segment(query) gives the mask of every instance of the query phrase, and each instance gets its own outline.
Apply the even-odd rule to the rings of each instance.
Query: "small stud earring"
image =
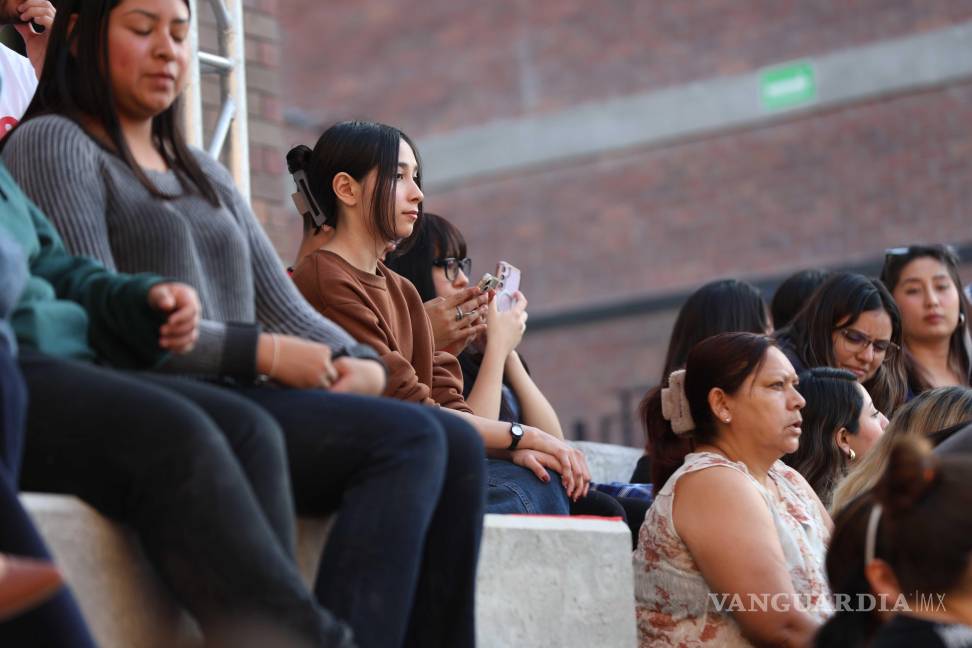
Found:
[[[961,326],[965,324],[966,320],[966,316],[964,312],[960,312],[959,317],[959,325]]]
[[[856,460],[856,454],[855,452],[852,448],[848,448],[847,453],[849,461],[851,461],[852,462]]]

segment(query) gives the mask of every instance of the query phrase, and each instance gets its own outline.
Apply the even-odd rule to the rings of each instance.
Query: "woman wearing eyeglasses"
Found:
[[[476,414],[490,418],[525,422],[563,438],[560,423],[552,407],[533,381],[516,351],[525,330],[527,317],[527,300],[518,292],[519,298],[511,310],[500,313],[492,302],[484,310],[482,319],[486,321],[485,334],[468,341],[476,343],[461,350],[457,355],[462,369],[466,402]],[[425,213],[414,242],[406,253],[392,257],[388,266],[413,283],[427,306],[436,298],[449,298],[461,294],[468,286],[472,262],[466,254],[466,244],[460,230],[437,214]],[[479,319],[478,312],[470,315],[462,311],[462,318]]]
[[[917,394],[931,388],[952,385],[969,386],[971,363],[969,313],[972,308],[963,292],[958,270],[959,259],[952,247],[941,245],[918,245],[887,250],[881,278],[892,294],[901,312],[904,344],[904,360],[910,393]]]
[[[907,388],[903,358],[900,349],[902,337],[901,317],[893,298],[880,281],[852,273],[836,273],[821,286],[788,326],[775,333],[781,347],[798,371],[819,366],[830,366],[850,371],[869,392],[876,408],[890,416],[897,407],[906,400]]]

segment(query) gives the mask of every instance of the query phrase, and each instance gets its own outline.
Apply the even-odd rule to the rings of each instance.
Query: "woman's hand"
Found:
[[[496,353],[501,358],[505,360],[520,343],[526,328],[527,315],[526,308],[528,302],[521,292],[517,291],[514,295],[513,307],[507,311],[498,311],[496,299],[492,301],[488,306],[486,321],[487,327],[486,353]]]
[[[324,388],[329,389],[339,378],[339,374],[331,360],[331,349],[326,345],[286,335],[262,333],[259,338],[257,353],[257,371],[287,386],[302,389]]]
[[[563,441],[532,426],[523,426],[524,436],[520,443],[521,448],[527,450],[535,450],[549,458],[534,455],[533,458],[543,465],[560,473],[563,485],[570,500],[576,501],[588,493],[591,477],[586,458],[582,452]]]
[[[35,70],[36,76],[40,77],[50,35],[56,12],[52,3],[48,0],[24,0],[17,7],[22,23],[14,25],[16,30],[24,40],[27,56]],[[43,32],[39,34],[34,33],[29,26],[30,20],[45,28]]]
[[[489,301],[489,294],[481,292],[477,286],[470,286],[449,297],[438,297],[426,302],[424,306],[432,326],[435,350],[444,351],[457,355],[476,337],[486,330],[486,324],[480,316]]]
[[[560,463],[551,455],[535,450],[525,449],[512,451],[510,459],[512,463],[526,468],[532,471],[540,481],[547,483],[551,480],[547,469],[559,472],[560,468]]]
[[[368,359],[354,358],[345,356],[334,360],[333,365],[339,375],[331,387],[331,391],[339,393],[353,393],[363,395],[378,396],[382,394],[386,385],[386,375],[384,367],[378,362]]]
[[[159,346],[174,353],[182,354],[189,352],[193,347],[198,337],[198,327],[201,309],[196,291],[190,286],[179,283],[160,283],[152,287],[148,293],[148,303],[151,308],[168,314],[167,321],[159,328]]]

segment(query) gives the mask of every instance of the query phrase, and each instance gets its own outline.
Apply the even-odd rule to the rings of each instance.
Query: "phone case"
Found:
[[[510,310],[515,302],[515,293],[519,290],[521,275],[521,271],[511,264],[505,261],[500,261],[497,265],[496,274],[499,279],[498,293],[495,297],[498,311],[506,311]]]
[[[500,279],[487,272],[486,271],[478,284],[479,289],[484,292],[497,287],[500,283]]]

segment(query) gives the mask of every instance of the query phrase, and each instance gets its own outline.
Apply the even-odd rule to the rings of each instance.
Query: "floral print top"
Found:
[[[771,513],[798,601],[792,602],[823,621],[833,612],[824,563],[829,534],[828,522],[811,487],[799,473],[780,461],[774,462],[768,474],[780,493],[779,500],[750,475],[745,465],[711,452],[688,453],[683,464],[664,485],[657,495],[640,529],[638,548],[634,553],[636,611],[640,648],[657,647],[750,646],[731,614],[734,605],[742,605],[748,610],[764,601],[775,608],[788,603],[772,601],[772,594],[743,600],[711,592],[682,539],[677,535],[672,516],[672,503],[675,484],[682,475],[716,466],[724,466],[744,473],[763,497]]]

